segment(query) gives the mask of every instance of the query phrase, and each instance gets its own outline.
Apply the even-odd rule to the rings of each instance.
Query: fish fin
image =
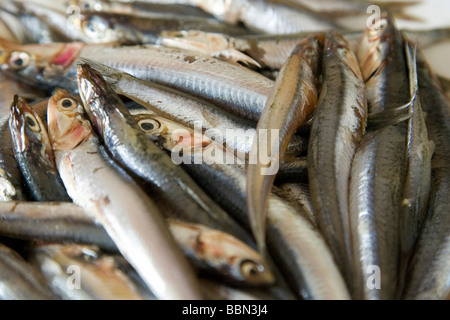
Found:
[[[415,96],[413,99],[404,105],[391,109],[373,113],[369,113],[368,116],[367,126],[367,130],[371,131],[378,130],[382,128],[402,122],[411,118],[412,114],[411,111],[411,107],[415,99]]]

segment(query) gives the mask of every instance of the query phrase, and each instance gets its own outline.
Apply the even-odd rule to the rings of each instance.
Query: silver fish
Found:
[[[180,251],[167,228],[160,212],[143,190],[123,171],[109,163],[89,122],[85,117],[84,109],[67,91],[59,90],[50,99],[48,109],[48,123],[49,133],[56,158],[57,167],[69,195],[75,203],[83,207],[91,216],[103,226],[124,256],[136,270],[158,299],[200,299],[201,296],[196,277],[186,259]]]
[[[43,242],[55,242],[76,243],[93,244],[109,251],[117,251],[117,247],[101,225],[93,221],[81,207],[71,202],[46,202],[24,201],[0,202],[0,235],[8,238],[21,239],[31,241],[38,239]]]
[[[9,121],[9,125],[13,142],[14,154],[32,197],[36,201],[71,201],[70,197],[68,196],[55,164],[53,152],[48,135],[47,130],[39,116],[22,98],[15,96],[11,109],[11,113]]]
[[[265,244],[265,226],[267,203],[269,194],[289,142],[299,127],[305,123],[314,113],[318,96],[318,73],[323,41],[323,37],[311,37],[300,43],[293,52],[282,68],[276,80],[272,91],[267,101],[256,128],[256,132],[250,153],[250,157],[253,161],[247,165],[247,209],[253,234],[260,250],[264,250]]]
[[[352,161],[358,145],[365,131],[367,116],[367,106],[365,94],[365,87],[356,57],[340,34],[332,30],[327,34],[325,41],[322,66],[323,72],[323,80],[319,98],[314,116],[310,135],[308,151],[308,179],[315,211],[320,227],[326,240],[332,251],[349,288],[352,288],[353,257],[351,243],[348,201],[348,188]]]
[[[425,220],[423,224],[422,231],[415,247],[415,252],[409,266],[403,298],[423,300],[447,299],[450,291],[450,214],[448,196],[450,192],[450,169],[448,158],[450,151],[450,102],[443,90],[420,49],[417,56],[417,67],[420,99],[423,110],[426,115],[425,120],[429,137],[436,144],[431,164],[432,170],[432,178],[429,202]]]
[[[348,290],[328,247],[320,233],[304,215],[297,212],[295,208],[274,194],[269,197],[267,228],[267,244],[270,254],[276,261],[275,266],[281,269],[281,280],[275,275],[277,280],[276,284],[283,284],[285,278],[288,285],[298,298],[309,299],[350,299]],[[225,159],[233,156],[219,144],[213,142],[207,143],[202,139],[189,139],[189,130],[181,125],[171,122],[171,125],[162,125],[164,129],[148,130],[147,135],[161,138],[157,141],[167,150],[171,151],[179,142],[172,139],[174,130],[186,130],[183,146],[183,153],[188,154],[193,157],[201,155],[204,160],[201,164],[187,164],[183,166],[212,197],[232,214],[235,219],[249,230],[249,223],[246,211],[246,175],[245,166],[238,164],[235,159],[234,164],[216,163],[216,159]],[[147,119],[155,119],[163,123],[162,118],[148,115]],[[204,148],[194,148],[195,145],[202,145]]]
[[[81,97],[87,113],[99,135],[115,160],[137,177],[148,183],[148,187],[160,197],[171,203],[176,208],[181,216],[194,222],[205,224],[214,228],[229,232],[250,245],[253,241],[246,231],[240,226],[204,192],[184,170],[175,163],[173,159],[162,150],[142,132],[119,97],[107,84],[99,72],[91,68],[86,64],[79,64],[78,79]]]

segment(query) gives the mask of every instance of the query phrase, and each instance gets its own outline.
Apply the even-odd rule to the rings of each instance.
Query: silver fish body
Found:
[[[320,227],[350,288],[352,284],[353,256],[351,245],[348,199],[348,184],[353,157],[365,131],[367,115],[367,107],[365,95],[365,87],[356,58],[343,38],[336,32],[330,32],[326,35],[322,66],[324,77],[318,102],[314,116],[310,135],[308,151],[308,179],[315,211],[317,216]]]
[[[32,199],[36,201],[71,201],[70,197],[68,196],[55,164],[53,151],[49,139],[47,131],[42,121],[39,116],[22,98],[15,96],[10,115],[9,124],[14,150],[14,154],[23,176],[26,182]]]
[[[203,223],[214,228],[229,232],[247,243],[252,243],[251,238],[238,224],[205,193],[183,169],[175,164],[171,158],[143,133],[120,99],[106,83],[98,72],[85,65],[80,65],[79,79],[80,93],[85,105],[87,112],[109,151],[116,160],[138,177],[146,181],[157,194],[176,206],[182,216],[194,222]]]
[[[75,203],[83,207],[90,216],[101,224],[115,243],[118,249],[135,269],[157,297],[161,299],[201,299],[195,274],[177,246],[166,226],[161,213],[144,191],[140,188],[132,178],[123,171],[108,162],[105,150],[100,146],[99,141],[84,114],[82,106],[70,95],[65,91],[57,91],[49,101],[48,116],[49,133],[55,153],[57,167],[69,195]]]

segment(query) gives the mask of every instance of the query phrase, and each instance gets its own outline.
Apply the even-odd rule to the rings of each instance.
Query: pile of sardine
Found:
[[[333,3],[333,10],[311,8],[306,0],[168,0],[51,0],[7,0],[0,3],[0,299],[283,299],[449,299],[450,286],[450,100],[423,55],[423,47],[448,38],[448,30],[412,31],[397,29],[395,12],[386,6],[370,24],[351,32],[339,26],[333,18],[339,11],[366,14],[367,1],[324,1],[323,9]]]

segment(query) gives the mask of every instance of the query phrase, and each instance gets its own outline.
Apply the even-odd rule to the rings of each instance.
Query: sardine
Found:
[[[447,156],[450,152],[450,102],[440,85],[436,76],[431,70],[422,52],[419,49],[417,57],[417,66],[420,100],[425,116],[425,120],[429,137],[436,144],[431,164],[432,172],[430,195],[426,216],[420,236],[415,247],[415,252],[408,269],[406,285],[403,295],[404,299],[430,300],[441,299],[447,299],[450,291],[450,221],[448,196],[450,192],[450,167]]]
[[[352,288],[353,257],[351,243],[348,201],[348,188],[351,165],[356,149],[365,131],[367,116],[367,106],[365,94],[365,87],[356,57],[340,34],[334,31],[327,34],[325,41],[322,66],[323,80],[310,134],[308,153],[308,179],[315,212],[321,229],[326,240],[331,249],[349,288]]]
[[[38,115],[22,98],[15,96],[11,109],[11,113],[9,121],[9,125],[13,142],[14,154],[32,197],[36,201],[71,201],[70,197],[68,196],[55,164],[54,155],[47,131],[42,121]]]
[[[235,285],[244,286],[266,286],[273,283],[274,279],[269,268],[261,255],[246,244],[227,233],[207,227],[202,225],[182,222],[172,219],[167,219],[166,221],[172,234],[184,253],[199,270],[218,276],[224,281]]]
[[[54,294],[46,282],[39,270],[35,268],[14,250],[0,243],[0,299],[5,300],[59,300],[59,297]]]
[[[277,278],[276,284],[284,283],[284,277],[291,289],[298,298],[309,299],[350,299],[348,290],[329,249],[320,233],[303,214],[298,213],[296,209],[280,198],[273,194],[269,198],[267,229],[267,244],[270,254],[282,272],[281,279]],[[225,159],[234,154],[229,154],[223,147],[213,141],[207,144],[201,139],[194,139],[188,140],[190,131],[181,125],[164,126],[165,130],[148,131],[147,134],[154,139],[159,136],[158,143],[171,153],[177,142],[172,140],[174,130],[185,130],[185,139],[183,145],[183,152],[191,157],[202,156],[204,161],[200,164],[184,164],[183,166],[210,195],[216,201],[230,212],[236,220],[248,230],[250,229],[246,211],[246,175],[245,166],[234,160],[234,164],[216,163],[217,159]],[[149,120],[155,116],[147,115]],[[204,148],[193,148],[197,145]],[[161,122],[161,118],[156,118]]]
[[[411,107],[411,117],[408,121],[408,126],[407,171],[402,203],[400,208],[401,256],[399,280],[399,298],[403,289],[405,272],[413,251],[414,245],[420,233],[428,205],[431,177],[431,160],[434,149],[434,143],[429,139],[420,101],[420,95],[418,92],[418,84],[416,62],[416,49],[406,40],[405,47],[406,59],[409,71],[410,90],[411,100],[413,100]]]
[[[152,45],[136,46],[120,46],[109,44],[103,44],[89,45],[77,42],[41,45],[11,46],[0,52],[0,65],[3,72],[13,75],[24,81],[52,89],[58,86],[72,92],[77,91],[77,84],[73,80],[76,75],[77,69],[75,58],[80,57],[96,61],[128,73],[140,79],[151,81],[186,92],[210,101],[219,106],[244,118],[257,122],[273,85],[273,81],[258,73],[243,66],[232,64],[215,58],[189,51]]]
[[[216,20],[197,17],[138,17],[120,14],[94,13],[84,13],[81,19],[73,19],[74,24],[73,28],[79,30],[78,36],[71,41],[82,41],[88,43],[101,43],[114,42],[131,45],[134,44],[155,44],[159,42],[161,32],[165,30],[177,31],[184,30],[201,30],[213,32],[218,32],[231,35],[242,35],[248,33],[245,29],[221,23]]]
[[[221,21],[225,21],[231,24],[242,24],[249,29],[255,32],[275,34],[292,33],[309,30],[310,31],[327,30],[339,28],[336,24],[319,16],[311,11],[296,9],[280,4],[257,0],[232,0],[228,1],[218,0],[209,1],[199,0],[172,0],[168,3],[185,4],[195,6],[214,16]],[[154,4],[155,0],[143,0]]]
[[[91,68],[86,64],[80,64],[78,73],[79,91],[86,110],[96,130],[114,159],[135,175],[149,184],[149,188],[162,198],[176,207],[183,218],[231,233],[248,244],[252,243],[251,237],[197,185],[191,177],[180,167],[174,163],[173,159],[157,146],[153,141],[149,140],[141,130],[119,97],[107,84],[99,72]]]
[[[357,149],[352,164],[349,192],[350,223],[354,257],[354,268],[353,277],[355,284],[354,299],[394,299],[396,294],[399,268],[400,238],[400,226],[399,211],[404,189],[407,159],[407,121],[392,124],[391,119],[385,118],[389,125],[374,131],[367,131]],[[369,113],[368,125],[370,125],[370,113],[377,113],[389,112],[408,103],[410,99],[407,67],[405,60],[402,39],[391,18],[386,12],[382,12],[378,28],[367,29],[361,40],[358,57],[363,77],[365,81]]]
[[[200,283],[203,291],[208,300],[279,300],[275,295],[271,294],[264,289],[252,288],[239,288],[225,284],[221,282],[215,281],[213,279],[201,278]]]
[[[106,159],[106,151],[101,148],[99,141],[85,115],[83,107],[67,91],[59,90],[50,99],[48,109],[48,122],[49,134],[55,154],[57,167],[69,195],[75,203],[84,208],[91,216],[103,226],[115,243],[119,250],[140,275],[158,299],[200,299],[201,296],[196,277],[186,259],[182,254],[166,226],[162,216],[151,200],[137,184],[122,170],[111,165]]]
[[[318,96],[318,75],[323,42],[323,38],[312,37],[299,44],[282,68],[276,80],[257,125],[255,138],[250,153],[250,159],[252,159],[247,167],[247,209],[252,231],[261,252],[265,247],[265,225],[267,205],[269,194],[287,147],[288,143],[299,127],[305,123],[314,113]]]

